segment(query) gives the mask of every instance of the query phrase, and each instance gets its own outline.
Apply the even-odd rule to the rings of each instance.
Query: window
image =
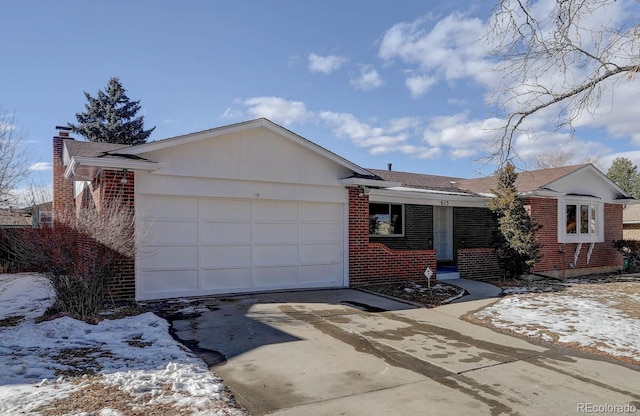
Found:
[[[563,227],[559,230],[564,230],[564,237],[559,236],[559,242],[594,242],[603,241],[603,233],[601,225],[603,220],[602,215],[602,203],[586,201],[567,201],[564,206],[563,213],[564,211]]]
[[[597,226],[596,209],[595,205],[589,204],[566,204],[566,233],[575,235],[576,234],[593,234],[597,232]]]
[[[369,206],[369,214],[370,220],[369,231],[370,235],[381,236],[403,236],[403,206],[398,204],[389,204],[371,203]]]

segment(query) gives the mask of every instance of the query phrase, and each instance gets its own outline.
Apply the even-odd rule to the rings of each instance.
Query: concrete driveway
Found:
[[[274,293],[210,299],[205,301],[211,310],[192,320],[173,321],[177,336],[210,351],[202,355],[214,371],[234,393],[238,401],[254,415],[440,415],[444,414],[475,415],[572,415],[602,410],[601,414],[620,414],[620,409],[640,411],[640,372],[638,368],[622,365],[559,347],[537,345],[462,321],[460,316],[491,303],[496,299],[463,302],[432,309],[418,308],[355,290],[329,290]]]

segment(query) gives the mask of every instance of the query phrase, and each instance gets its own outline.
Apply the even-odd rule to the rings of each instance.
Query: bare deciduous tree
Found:
[[[545,151],[533,157],[533,164],[535,169],[543,169],[567,166],[577,163],[591,163],[599,169],[602,169],[601,162],[601,156],[592,156],[581,161],[577,161],[573,152],[560,150],[558,151]]]
[[[636,0],[557,0],[548,2],[527,0],[499,0],[489,22],[489,33],[485,41],[493,46],[492,55],[499,60],[497,69],[503,76],[494,96],[495,103],[506,112],[505,124],[501,130],[492,156],[502,164],[511,160],[514,156],[512,142],[518,133],[532,133],[531,126],[527,127],[525,121],[535,114],[553,118],[557,129],[568,128],[573,134],[573,123],[586,113],[595,114],[606,92],[616,87],[616,83],[622,80],[633,80],[640,69],[640,27],[637,19],[640,3]]]
[[[14,115],[0,108],[0,205],[4,205],[13,203],[15,196],[13,192],[16,187],[28,174],[27,155],[24,145],[26,134],[17,127]]]

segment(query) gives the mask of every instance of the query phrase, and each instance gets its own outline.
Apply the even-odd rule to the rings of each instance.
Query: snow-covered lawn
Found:
[[[246,415],[243,411],[235,407],[220,379],[210,372],[204,362],[189,352],[169,335],[167,322],[151,313],[114,320],[105,319],[95,326],[67,317],[36,323],[36,319],[52,304],[52,292],[46,279],[36,274],[0,274],[0,415],[85,415],[108,416],[149,415]]]
[[[471,318],[485,324],[540,340],[554,342],[613,357],[631,363],[640,364],[640,282],[636,280],[602,283],[571,281],[566,283],[561,291],[552,291],[547,288],[536,288],[534,293],[523,287],[510,290],[508,296],[492,305],[474,314]]]

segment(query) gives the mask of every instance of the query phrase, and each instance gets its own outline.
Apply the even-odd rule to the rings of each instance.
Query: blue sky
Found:
[[[391,162],[395,170],[467,177],[493,173],[494,166],[475,161],[482,156],[483,130],[499,122],[497,109],[487,104],[487,96],[497,79],[480,39],[494,3],[490,1],[379,1],[375,0],[269,1],[164,1],[6,0],[0,3],[0,37],[4,56],[0,68],[0,108],[14,113],[18,126],[27,132],[33,177],[50,182],[51,140],[57,125],[75,122],[75,113],[84,110],[84,90],[94,96],[113,75],[120,78],[131,99],[140,100],[147,127],[156,126],[152,141],[264,116],[362,166],[381,169]],[[525,166],[537,153],[562,150],[575,154],[575,163],[599,155],[605,171],[614,156],[626,156],[639,163],[640,135],[635,127],[640,108],[638,80],[627,81],[597,119],[582,118],[572,140],[566,132],[557,132],[531,142],[520,136],[516,144]],[[546,121],[540,117],[534,125],[544,132]]]

